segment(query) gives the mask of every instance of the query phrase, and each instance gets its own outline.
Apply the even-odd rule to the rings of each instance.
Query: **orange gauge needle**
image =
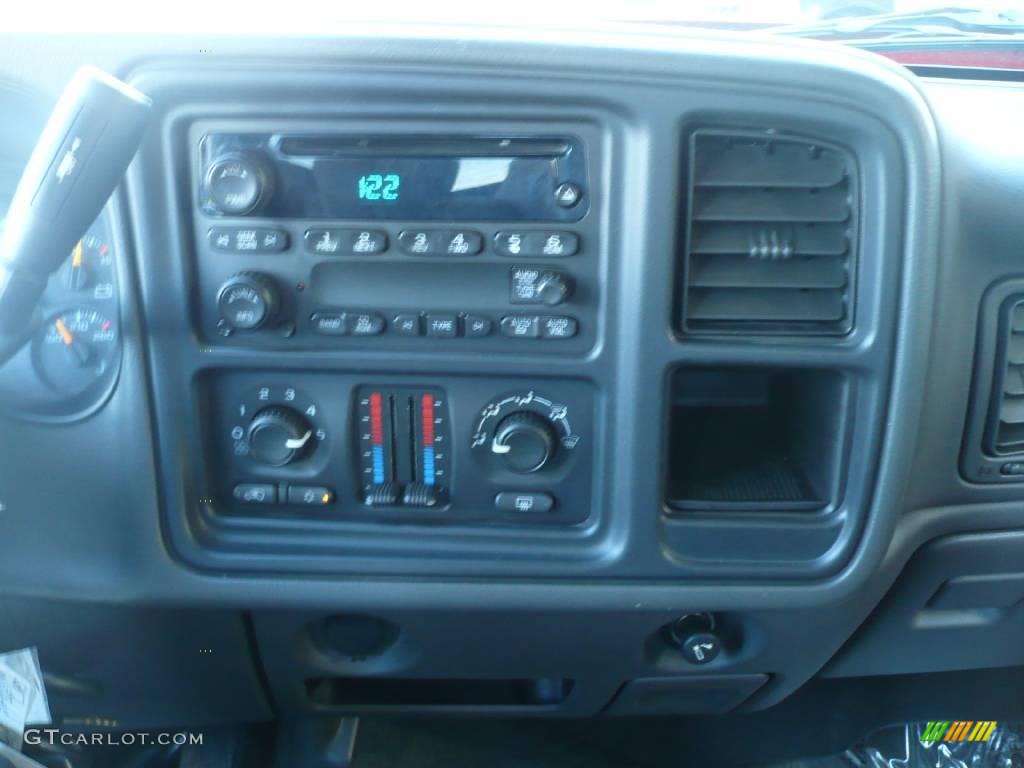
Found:
[[[55,325],[65,345],[70,346],[73,342],[73,336],[64,323],[59,317],[55,322]]]
[[[72,267],[76,269],[82,267],[83,253],[83,248],[82,241],[79,241],[75,246],[72,253]]]

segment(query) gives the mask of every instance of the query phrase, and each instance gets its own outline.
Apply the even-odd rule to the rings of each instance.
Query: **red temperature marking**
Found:
[[[434,427],[434,397],[430,394],[424,394],[421,400],[421,404],[423,444],[424,448],[433,446],[435,438]]]
[[[383,427],[382,396],[378,391],[370,395],[370,409],[371,435],[373,444],[378,445],[383,445]]]

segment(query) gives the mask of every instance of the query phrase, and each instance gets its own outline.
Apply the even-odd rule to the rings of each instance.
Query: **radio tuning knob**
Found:
[[[255,211],[265,203],[271,196],[273,184],[272,170],[266,160],[254,153],[234,153],[215,159],[207,169],[205,178],[207,194],[218,211],[227,215],[242,216]]]
[[[258,411],[247,429],[247,437],[250,455],[261,463],[275,467],[283,466],[299,458],[312,441],[313,428],[301,414],[290,408],[273,406]]]
[[[569,299],[572,293],[572,285],[566,277],[556,272],[548,272],[541,275],[536,285],[535,292],[542,303],[548,306],[556,306]]]
[[[217,306],[224,325],[231,329],[247,331],[256,330],[272,322],[280,307],[280,292],[276,283],[272,277],[259,272],[242,272],[233,276],[223,285],[218,293]]]
[[[522,474],[529,474],[540,470],[550,461],[554,454],[557,444],[557,438],[554,428],[548,420],[538,414],[528,411],[516,411],[505,418],[496,426],[491,447],[492,452],[502,458],[510,470]]]

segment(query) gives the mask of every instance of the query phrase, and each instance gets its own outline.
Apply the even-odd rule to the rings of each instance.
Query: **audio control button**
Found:
[[[428,314],[426,317],[426,334],[428,337],[443,338],[455,338],[458,334],[458,319],[456,315],[452,314]]]
[[[570,338],[576,335],[578,328],[578,323],[574,318],[562,316],[550,316],[541,318],[541,337],[545,339],[565,339]]]
[[[564,302],[572,295],[572,281],[562,273],[531,267],[521,267],[517,266],[510,271],[510,286],[509,301],[514,304],[540,304],[555,306]]]
[[[211,246],[218,251],[242,253],[260,253],[281,252],[288,247],[288,233],[280,229],[264,228],[214,227],[209,230],[208,239]]]
[[[254,331],[270,323],[274,320],[280,306],[280,294],[276,283],[270,275],[254,272],[241,272],[229,279],[220,289],[217,299],[217,306],[222,322],[230,329],[245,331]]]
[[[540,335],[540,317],[533,315],[510,315],[502,318],[500,324],[501,331],[504,336],[515,338],[538,338]]]
[[[258,154],[233,154],[217,159],[207,168],[205,183],[209,201],[217,211],[223,214],[239,216],[245,215],[256,210],[271,197],[273,187],[271,169],[263,157]]]
[[[346,315],[346,326],[349,334],[356,336],[372,336],[381,334],[384,330],[385,324],[384,320],[381,316],[370,313],[351,313]]]
[[[394,315],[391,324],[391,329],[395,334],[403,336],[418,336],[422,335],[422,327],[420,315],[412,313]]]
[[[312,329],[317,333],[327,335],[346,335],[347,331],[346,315],[343,313],[333,313],[317,312],[312,315],[310,319]]]
[[[491,319],[478,315],[467,314],[464,318],[464,332],[466,337],[475,338],[485,337],[491,334],[493,326]]]

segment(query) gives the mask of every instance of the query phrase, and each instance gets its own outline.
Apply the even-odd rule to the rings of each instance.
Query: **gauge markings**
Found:
[[[56,391],[70,395],[82,393],[101,380],[110,368],[118,347],[118,336],[114,322],[97,309],[81,307],[67,310],[58,314],[37,339],[35,351],[35,360],[42,378]]]

